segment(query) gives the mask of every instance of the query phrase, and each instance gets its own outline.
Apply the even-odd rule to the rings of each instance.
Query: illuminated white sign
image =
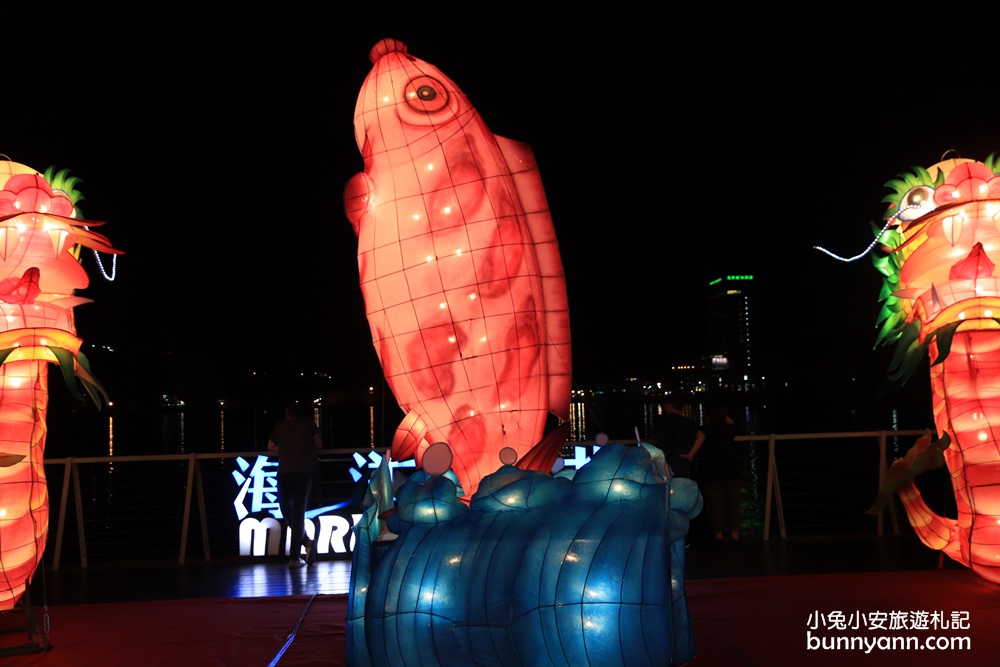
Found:
[[[277,482],[277,462],[264,455],[258,455],[252,464],[241,456],[236,459],[238,469],[233,471],[233,477],[240,489],[233,502],[239,525],[239,555],[256,557],[275,556],[288,554],[291,538],[290,531],[284,527],[283,518],[278,501]],[[316,554],[347,553],[353,550],[355,540],[352,528],[361,518],[361,514],[346,514],[337,512],[350,505],[348,501],[306,511],[306,535],[316,541]]]
[[[278,499],[277,480],[278,461],[259,454],[252,463],[241,456],[236,458],[237,469],[231,473],[239,488],[233,503],[239,526],[239,556],[266,557],[288,554],[291,536],[284,522]],[[341,512],[351,501],[346,501],[306,511],[306,535],[316,541],[317,554],[346,554],[354,550],[355,538],[352,528],[361,519],[362,514]],[[355,452],[353,458],[358,467],[348,470],[355,483],[367,476],[362,470],[377,470],[382,462],[382,456],[373,450],[365,453]],[[589,456],[586,447],[575,445],[573,458],[558,460],[554,470],[583,467],[601,447],[593,444]],[[390,468],[416,468],[413,459],[402,461],[389,461]]]
[[[283,555],[289,552],[291,536],[290,531],[283,530],[283,523],[270,516],[260,518],[248,517],[242,520],[239,525],[239,555],[259,557]],[[315,518],[315,522],[311,519],[306,519],[306,534],[316,540],[317,554],[345,554],[354,550],[355,536],[352,528],[361,518],[362,514],[350,514],[351,520],[337,514],[326,514]],[[281,545],[281,536],[284,531],[285,543]]]
[[[366,469],[375,470],[380,467],[383,457],[375,451],[372,450],[367,453],[367,457],[360,452],[354,452],[353,458],[358,468],[350,468],[349,473],[355,482],[367,476],[362,471]],[[389,464],[391,475],[395,468],[416,468],[415,460],[409,459],[402,461],[397,461],[390,459]]]

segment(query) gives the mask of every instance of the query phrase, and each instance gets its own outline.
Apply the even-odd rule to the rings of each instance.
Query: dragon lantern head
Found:
[[[875,266],[884,277],[878,344],[897,343],[897,350],[890,370],[896,379],[908,379],[921,359],[929,354],[932,364],[941,363],[947,356],[956,330],[1000,330],[1000,284],[996,273],[997,260],[1000,256],[1000,177],[993,172],[1000,169],[1000,159],[991,156],[985,163],[962,158],[948,159],[926,169],[917,167],[885,185],[894,191],[887,196],[886,226],[878,233],[882,251],[874,255]]]
[[[80,397],[72,378],[76,377],[85,385],[91,398],[98,404],[105,396],[103,388],[90,374],[85,357],[80,351],[81,340],[77,338],[72,309],[91,300],[75,295],[75,291],[89,286],[89,279],[80,262],[80,249],[84,246],[106,253],[118,254],[107,238],[90,229],[105,223],[78,218],[77,203],[83,198],[75,188],[77,179],[68,177],[66,171],[39,173],[28,166],[7,160],[0,160],[0,364],[19,360],[39,360],[59,364],[72,393]]]
[[[79,378],[98,407],[107,398],[101,386],[91,375],[75,329],[72,307],[90,300],[75,296],[75,290],[88,286],[87,276],[80,263],[80,247],[84,245],[106,252],[117,253],[104,237],[90,230],[99,223],[78,219],[76,203],[80,198],[66,172],[42,175],[27,166],[3,159],[0,163],[0,611],[12,608],[24,593],[43,556],[48,534],[48,499],[44,465],[48,395],[47,363],[57,363],[71,392],[82,399],[75,380]]]
[[[931,396],[938,442],[923,437],[907,455],[891,464],[888,489],[897,491],[918,538],[989,580],[1000,584],[1000,391],[1000,282],[997,275],[997,259],[1000,255],[1000,176],[995,175],[1000,166],[993,155],[984,162],[949,158],[927,169],[918,168],[887,184],[893,191],[887,198],[886,226],[876,231],[881,250],[873,261],[884,277],[879,343],[897,343],[890,372],[897,378],[908,379],[925,354],[930,360]],[[914,481],[917,474],[946,464],[955,496],[955,518],[938,515],[927,505]]]

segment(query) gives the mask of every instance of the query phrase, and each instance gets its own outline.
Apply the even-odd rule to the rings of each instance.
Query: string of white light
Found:
[[[901,214],[905,211],[914,208],[922,208],[918,205],[912,205],[903,208],[898,212],[889,218],[879,233],[872,242],[868,245],[864,251],[850,258],[846,258],[838,255],[820,246],[813,246],[813,249],[817,250],[837,260],[847,263],[853,262],[866,256],[879,242],[882,236],[896,221]]]

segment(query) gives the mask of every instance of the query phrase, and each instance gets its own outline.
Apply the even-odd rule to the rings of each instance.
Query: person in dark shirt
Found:
[[[315,561],[315,540],[305,536],[305,515],[316,465],[318,452],[323,448],[319,428],[298,403],[286,406],[284,419],[275,424],[268,440],[268,449],[278,455],[277,488],[280,509],[291,533],[289,552],[289,567],[297,568]],[[301,558],[302,545],[306,544],[306,559]]]
[[[741,527],[740,504],[741,483],[740,466],[735,444],[736,426],[734,421],[721,406],[710,406],[706,411],[704,427],[705,437],[699,460],[697,478],[703,493],[710,531],[717,542],[722,542],[726,536],[733,541],[739,540]]]
[[[683,413],[684,403],[678,396],[670,395],[665,399],[663,412],[654,420],[653,433],[656,445],[663,451],[672,476],[683,477],[691,477],[692,462],[702,445],[705,435],[698,423]]]

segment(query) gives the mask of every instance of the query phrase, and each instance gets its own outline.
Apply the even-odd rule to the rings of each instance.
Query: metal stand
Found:
[[[9,616],[15,620],[15,625],[4,622],[0,630],[4,636],[22,632],[26,634],[27,642],[12,646],[0,646],[0,658],[5,657],[45,652],[52,648],[48,638],[48,628],[40,628],[31,599],[30,585],[28,586],[24,594],[12,610],[5,612],[4,616]],[[47,614],[44,614],[45,626],[47,626]],[[23,615],[23,621],[19,619]]]

